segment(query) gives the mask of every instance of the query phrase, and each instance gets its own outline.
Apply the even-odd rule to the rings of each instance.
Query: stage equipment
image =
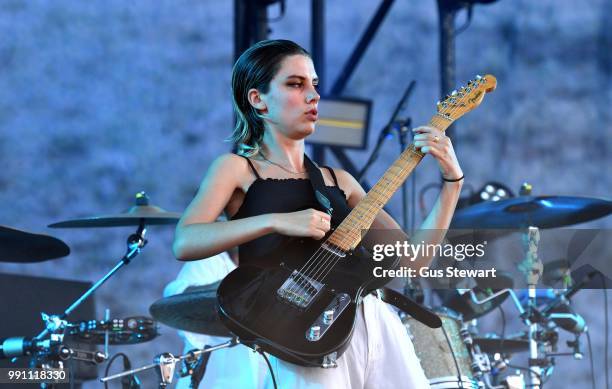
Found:
[[[455,214],[451,223],[451,228],[458,229],[518,229],[530,226],[536,226],[540,228],[553,228],[576,224],[589,221],[609,215],[612,211],[612,200],[584,197],[556,196],[520,196],[504,200],[484,202],[459,210]]]
[[[76,389],[84,381],[96,379],[98,375],[96,363],[100,363],[100,355],[93,346],[75,339],[66,339],[62,342],[48,339],[33,339],[30,335],[40,331],[41,311],[59,311],[91,287],[91,283],[69,280],[0,273],[0,296],[4,296],[0,308],[0,363],[0,368],[28,368],[47,357],[61,360],[65,367],[71,372]],[[88,299],[72,313],[75,320],[83,320],[95,316],[95,299]],[[38,385],[19,384],[19,388],[41,387]],[[58,388],[69,388],[68,384],[59,384]],[[67,356],[71,357],[66,360],[60,359]]]
[[[376,144],[367,161],[356,177],[357,181],[361,181],[369,168],[377,158],[383,143],[394,131],[396,132],[400,143],[400,154],[407,148],[406,135],[410,132],[411,122],[411,118],[403,119],[398,118],[399,113],[403,110],[416,84],[415,79],[409,84],[394,110],[389,121],[381,130]],[[402,226],[404,230],[408,230],[408,215],[407,184],[405,181],[402,185]],[[413,189],[413,196],[416,188],[416,171],[411,177],[411,181]],[[416,205],[413,208],[413,216],[416,211]]]
[[[194,350],[177,357],[170,353],[163,353],[156,356],[153,363],[142,367],[122,372],[114,375],[101,378],[100,381],[104,383],[117,379],[133,375],[139,372],[152,369],[156,369],[159,381],[159,388],[165,388],[172,383],[175,373],[176,364],[180,362],[184,362],[191,365],[199,359],[204,354],[213,352],[220,349],[232,347],[237,345],[241,342],[236,337],[230,341],[200,350]],[[189,369],[185,369],[182,375],[185,376],[193,373],[193,368]]]
[[[318,119],[316,131],[307,138],[306,143],[316,145],[335,146],[344,148],[365,149],[367,145],[368,134],[370,119],[371,101],[367,100],[352,98],[323,98],[319,101],[318,108]]]
[[[143,316],[134,316],[121,319],[95,320],[90,320],[68,323],[66,333],[69,339],[75,339],[81,342],[93,344],[104,345],[107,343],[113,345],[119,345],[143,343],[154,339],[159,335],[157,324],[153,319]]]

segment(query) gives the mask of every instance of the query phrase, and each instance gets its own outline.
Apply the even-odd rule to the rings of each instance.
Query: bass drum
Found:
[[[409,316],[405,316],[402,320],[414,345],[415,351],[432,389],[477,389],[481,387],[478,382],[473,376],[471,369],[471,356],[460,335],[462,323],[461,317],[448,310],[443,309],[436,311],[442,322],[442,328],[430,328]]]

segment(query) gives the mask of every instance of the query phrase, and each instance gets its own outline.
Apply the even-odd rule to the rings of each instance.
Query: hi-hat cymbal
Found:
[[[479,203],[469,207],[458,210],[453,217],[451,228],[459,229],[463,228],[482,229],[519,229],[531,226],[542,228],[552,228],[587,222],[607,215],[612,213],[612,201],[596,198],[561,196],[522,196],[499,201],[490,201]]]
[[[111,215],[95,216],[80,219],[68,220],[48,225],[52,228],[80,228],[103,227],[139,226],[142,221],[147,225],[167,225],[176,224],[181,217],[181,213],[168,212],[161,208],[153,205],[149,205],[149,197],[143,192],[139,192],[136,196],[136,205],[132,207],[125,212],[120,214]]]
[[[171,327],[182,330],[216,336],[231,336],[230,333],[222,323],[217,312],[218,307],[217,300],[217,290],[220,282],[203,286],[191,287],[184,293],[164,298],[157,301],[150,306],[149,311],[156,320]]]
[[[67,256],[70,252],[69,247],[62,241],[56,238],[46,235],[27,232],[0,225],[0,262],[10,262],[25,263],[40,262],[48,260]]]

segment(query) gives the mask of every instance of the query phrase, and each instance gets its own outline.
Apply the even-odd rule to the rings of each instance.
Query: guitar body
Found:
[[[229,274],[221,283],[218,290],[219,311],[222,322],[245,344],[258,347],[288,362],[306,366],[326,366],[326,356],[336,352],[338,357],[348,345],[354,328],[357,308],[361,296],[387,283],[388,279],[373,278],[373,267],[378,266],[389,269],[396,267],[399,260],[389,259],[378,262],[372,260],[368,251],[361,247],[343,258],[331,257],[329,253],[324,259],[339,260],[325,278],[319,290],[306,307],[297,306],[278,294],[278,292],[295,271],[299,269],[319,246],[319,242],[304,239],[292,242],[279,251],[283,253],[273,260],[279,266],[265,267],[242,265]],[[314,341],[308,338],[312,327],[317,324],[317,319],[331,307],[337,307],[331,325],[319,339]],[[343,305],[342,309],[337,308],[339,304]]]

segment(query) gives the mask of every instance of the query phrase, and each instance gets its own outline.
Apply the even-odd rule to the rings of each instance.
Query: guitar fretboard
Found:
[[[376,216],[424,157],[424,153],[419,152],[412,143],[387,170],[366,195],[329,237],[327,241],[344,251],[349,251],[357,246],[361,240],[362,232],[370,228]],[[427,125],[445,131],[453,121],[449,118],[436,114]]]

